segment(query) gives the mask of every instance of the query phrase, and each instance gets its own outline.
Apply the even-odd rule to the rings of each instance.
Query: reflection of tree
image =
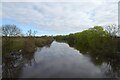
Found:
[[[29,64],[27,65],[32,66],[32,60],[34,64],[35,63],[36,63],[34,58],[34,54],[29,52],[25,52],[21,55],[23,55],[24,63],[25,64]]]
[[[24,64],[27,64],[25,63],[29,64],[30,67],[32,64],[31,60],[34,58],[34,56],[33,58],[34,53],[29,53],[25,52],[23,53],[17,52],[13,52],[8,55],[4,56],[3,57],[3,78],[14,78],[19,77],[19,76],[21,72],[21,70],[24,66]]]
[[[3,50],[4,54],[2,60],[3,58],[3,78],[10,78],[19,77],[19,76],[21,72],[21,69],[25,66],[23,65],[27,63],[27,65],[28,63],[30,67],[31,63],[32,58],[33,60],[35,49],[30,49],[32,45],[28,47],[18,51],[17,52],[16,48],[10,48],[17,45],[17,44],[20,45],[18,43],[14,43],[14,46],[12,41],[12,43],[9,42],[11,42],[9,38],[7,42],[7,43],[4,43]],[[11,44],[7,46],[8,43],[10,43]],[[27,43],[26,45],[28,45]]]
[[[14,46],[19,45],[19,43],[15,43],[11,40],[9,39],[7,40],[8,41],[4,40],[3,51],[4,52],[2,56],[3,61],[2,59],[2,61],[3,65],[2,63],[3,67],[2,65],[3,71],[3,78],[18,78],[21,73],[23,67],[28,67],[24,65],[28,64],[26,65],[31,66],[36,63],[34,58],[34,54],[37,48],[33,44],[29,43],[30,44],[26,43],[22,50],[16,50],[16,47],[12,48]],[[46,47],[50,47],[51,43],[47,45],[46,46]],[[6,41],[6,44],[5,42]]]
[[[96,65],[98,65],[103,67],[105,67],[101,69],[105,74],[107,77],[114,77],[112,78],[116,77],[120,77],[120,58],[117,54],[115,55],[111,55],[106,57],[103,55],[102,55],[92,52],[93,53],[89,53],[90,57],[91,57],[91,61]],[[107,64],[102,66],[103,63]]]
[[[96,65],[98,66],[102,66],[103,62],[104,63],[108,65],[103,65],[104,68],[101,68],[101,69],[107,77],[114,77],[112,78],[120,77],[120,58],[119,53],[113,54],[114,53],[110,53],[110,55],[109,55],[103,51],[99,51],[99,53],[96,52],[91,50],[88,48],[81,46],[73,44],[72,46],[71,44],[69,45],[80,51],[80,53],[84,54],[85,55],[89,55],[91,57],[91,61]],[[107,56],[103,55],[103,53],[108,55]]]
[[[51,45],[51,43],[44,46],[47,47],[49,48]]]
[[[102,66],[105,68],[102,68],[102,70],[107,77],[114,77],[112,78],[120,77],[120,65],[119,61],[120,63],[120,58],[116,56],[112,55],[112,57],[107,58],[109,57],[104,57],[104,56],[96,53],[93,53],[89,54],[91,58],[91,61],[96,65]],[[103,63],[108,64],[106,65],[102,65]]]
[[[23,66],[22,56],[21,53],[17,52],[13,52],[8,55],[4,55],[2,59],[3,59],[3,68],[2,66],[3,70],[3,78],[10,78],[17,77],[20,73],[21,70]]]
[[[120,77],[120,62],[119,64],[120,60],[120,59],[116,59],[118,58],[114,59],[111,59],[107,60],[107,68],[106,66],[107,70],[105,72],[106,75],[112,77]]]

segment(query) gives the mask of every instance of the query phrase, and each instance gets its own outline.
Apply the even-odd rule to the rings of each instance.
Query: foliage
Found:
[[[106,30],[104,30],[102,26],[95,26],[92,28],[87,29],[89,30],[84,30],[84,31],[73,34],[68,35],[64,36],[60,35],[62,36],[57,36],[54,38],[58,41],[60,40],[66,42],[71,46],[73,46],[79,49],[80,51],[86,51],[86,54],[88,52],[90,52],[91,54],[95,53],[93,54],[99,54],[105,56],[111,55],[112,54],[113,56],[113,53],[117,53],[119,51],[118,47],[120,47],[119,44],[120,46],[119,42],[120,38],[118,37],[111,37],[111,34]],[[80,46],[79,48],[77,47]],[[85,52],[82,52],[84,53],[85,53]]]

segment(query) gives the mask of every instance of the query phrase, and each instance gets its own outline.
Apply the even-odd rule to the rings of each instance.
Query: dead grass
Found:
[[[40,38],[39,36],[39,38],[31,37],[15,37],[17,38],[13,37],[15,38],[11,38],[5,37],[7,38],[2,38],[2,47],[3,53],[10,53],[12,51],[17,51],[22,49],[23,50],[26,52],[30,53],[34,52],[36,47],[41,47],[51,43],[53,40],[51,37]]]

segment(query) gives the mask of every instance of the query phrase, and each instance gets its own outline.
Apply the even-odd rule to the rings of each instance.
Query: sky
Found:
[[[21,0],[15,1],[17,0],[5,0],[0,3],[3,6],[0,6],[0,8],[2,11],[2,13],[0,13],[0,25],[9,24],[14,24],[21,29],[23,33],[25,33],[29,30],[37,31],[37,35],[64,35],[77,32],[80,32],[94,26],[100,25],[101,26],[106,26],[112,24],[118,24],[118,1],[120,0],[80,0],[82,1],[74,0],[70,0],[69,2],[65,0],[54,0],[56,1],[51,0],[51,3],[50,0],[28,0]]]

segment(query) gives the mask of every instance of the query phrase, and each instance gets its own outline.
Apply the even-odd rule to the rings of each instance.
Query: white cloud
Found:
[[[3,2],[88,2],[88,1],[92,2],[96,4],[96,3],[99,4],[102,2],[107,2],[105,1],[110,2],[118,2],[120,0],[108,0],[110,1],[106,0],[0,0]]]
[[[101,0],[95,1],[97,0],[91,0],[91,2],[88,2],[88,0],[84,0],[87,2],[72,2],[74,3],[68,2],[41,2],[37,3],[33,2],[17,3],[13,2],[7,2],[3,3],[2,12],[3,13],[2,18],[11,19],[13,19],[21,23],[25,24],[30,23],[38,27],[40,27],[40,29],[43,29],[48,31],[61,32],[74,32],[81,31],[95,25],[106,25],[114,23],[117,23],[118,17],[118,6],[117,1],[119,0],[115,0],[115,2],[111,1],[107,2],[106,0]]]

